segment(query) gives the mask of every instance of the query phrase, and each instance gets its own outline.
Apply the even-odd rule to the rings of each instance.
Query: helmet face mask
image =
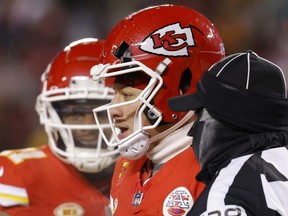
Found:
[[[63,128],[72,131],[68,133],[74,137],[71,141],[75,147],[84,148],[94,148],[96,149],[98,141],[98,128],[95,123],[91,110],[95,107],[99,106],[99,101],[95,100],[87,99],[89,100],[79,100],[81,101],[70,100],[52,103],[52,105],[58,115],[60,120],[59,124],[64,125],[63,127],[54,125],[55,128]],[[102,100],[102,105],[109,102],[109,100]],[[53,122],[57,122],[56,120]],[[102,126],[105,127],[105,125]]]
[[[162,77],[157,73],[148,68],[140,62],[136,61],[132,61],[122,64],[118,64],[101,67],[97,66],[92,69],[93,70],[101,73],[102,78],[106,78],[113,77],[116,83],[126,86],[132,86],[137,89],[141,89],[141,93],[131,100],[124,101],[117,103],[113,102],[93,109],[93,111],[97,125],[102,125],[104,121],[109,123],[111,131],[112,135],[112,139],[104,134],[104,128],[99,128],[104,140],[109,147],[118,147],[120,153],[130,159],[137,159],[142,156],[147,150],[149,146],[149,135],[146,131],[156,128],[162,120],[162,114],[154,107],[152,99],[161,87],[163,82]],[[115,121],[112,117],[111,110],[124,107],[126,106],[135,107],[133,133],[124,138],[119,138],[120,130],[115,123]],[[145,116],[151,123],[153,119],[153,123],[151,124],[144,123]],[[104,111],[106,114],[106,118],[100,119],[101,115],[102,117]],[[129,80],[129,74],[132,74],[131,81]],[[135,83],[133,79],[133,76],[137,78]],[[121,69],[117,70],[119,66]],[[133,73],[137,74],[134,76]],[[144,139],[147,143],[143,141]]]
[[[109,112],[114,107],[124,105],[115,103],[99,108],[93,110],[97,122],[97,111],[107,110],[109,122],[113,132],[113,143],[107,139],[105,140],[109,146],[118,146],[121,154],[121,145],[125,145],[128,149],[133,143],[127,144],[128,141],[133,139],[138,134],[147,134],[148,129],[154,128],[164,124],[178,124],[187,114],[187,112],[173,112],[168,106],[168,99],[176,96],[193,93],[196,89],[196,84],[200,79],[203,73],[213,64],[224,57],[224,47],[220,36],[217,30],[211,22],[201,14],[189,8],[173,5],[159,5],[161,6],[150,7],[132,14],[120,21],[107,36],[101,61],[104,65],[92,67],[91,72],[94,80],[100,80],[113,78],[114,82],[117,81],[117,76],[132,73],[144,72],[151,79],[144,85],[136,85],[136,88],[142,89],[143,93],[137,99],[141,105],[135,114],[134,129],[134,133],[123,139],[117,141],[117,130],[113,129],[113,119]],[[144,115],[149,118],[149,112],[154,119],[149,126],[143,126],[142,116]],[[159,138],[149,137],[147,145]],[[135,75],[133,79],[137,80],[140,78]],[[125,85],[131,86],[128,81]]]
[[[79,170],[85,172],[99,172],[114,163],[118,155],[118,150],[107,148],[101,137],[93,116],[92,109],[96,107],[110,102],[114,93],[112,89],[107,87],[104,81],[94,82],[90,76],[90,68],[94,65],[99,63],[99,56],[102,50],[104,42],[96,39],[86,39],[69,45],[54,59],[42,76],[42,93],[37,97],[36,108],[40,118],[40,123],[43,124],[49,139],[49,144],[50,148],[55,155],[64,162],[72,164]],[[107,123],[100,126],[104,128],[109,126]]]

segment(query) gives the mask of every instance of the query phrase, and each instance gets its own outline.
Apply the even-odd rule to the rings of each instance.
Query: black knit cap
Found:
[[[259,56],[253,50],[228,56],[212,66],[203,76],[201,80],[197,83],[197,88],[196,93],[188,95],[171,98],[168,103],[171,110],[183,112],[181,111],[196,110],[205,107],[210,114],[217,119],[239,127],[255,131],[265,131],[269,130],[278,131],[288,131],[288,106],[286,82],[284,75],[280,67],[273,63]]]

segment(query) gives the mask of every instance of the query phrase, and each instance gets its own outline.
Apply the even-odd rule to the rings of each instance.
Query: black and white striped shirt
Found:
[[[253,216],[273,216],[279,215],[288,216],[288,153],[287,146],[283,147],[278,147],[235,158],[225,167],[220,170],[216,174],[208,184],[206,188],[196,201],[192,209],[187,215],[192,216]]]

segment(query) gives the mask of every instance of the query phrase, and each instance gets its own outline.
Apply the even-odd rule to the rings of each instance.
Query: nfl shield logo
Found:
[[[133,206],[137,206],[141,203],[143,195],[143,193],[137,192],[139,193],[135,193],[134,196],[132,203]]]

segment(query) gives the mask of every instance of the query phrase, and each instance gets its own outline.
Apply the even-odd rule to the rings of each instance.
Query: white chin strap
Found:
[[[136,160],[140,158],[145,155],[149,148],[150,144],[151,143],[161,139],[167,136],[176,130],[184,124],[189,120],[190,120],[194,113],[195,112],[191,111],[186,114],[184,118],[182,119],[177,123],[168,129],[159,134],[155,136],[150,138],[149,134],[143,131],[140,131],[136,134],[130,139],[125,142],[121,143],[123,144],[118,145],[118,149],[121,155],[126,158],[130,160]]]
[[[118,149],[121,155],[126,158],[130,160],[136,160],[143,156],[148,151],[150,142],[149,139],[149,135],[143,131],[140,131],[136,134],[130,139],[123,143],[119,145],[118,144]]]

